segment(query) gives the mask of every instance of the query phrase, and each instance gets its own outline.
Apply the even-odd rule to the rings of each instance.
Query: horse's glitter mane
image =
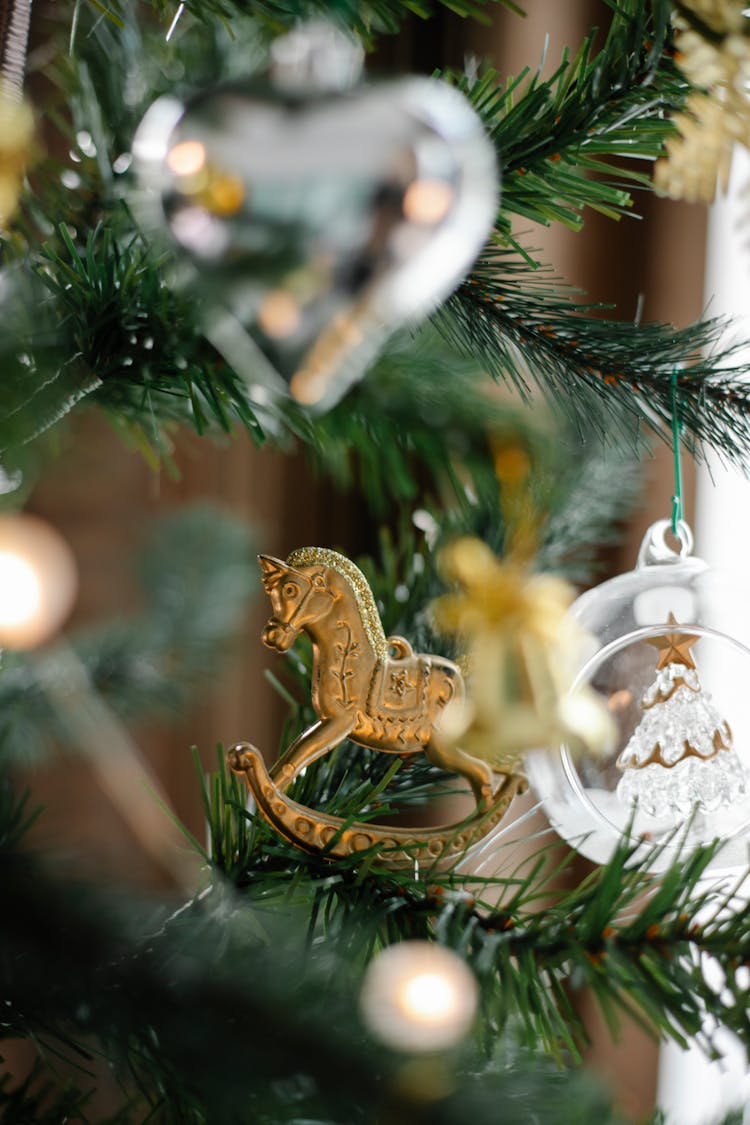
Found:
[[[286,561],[288,565],[296,568],[320,565],[332,568],[347,580],[352,589],[360,614],[365,631],[376,655],[382,661],[387,660],[388,648],[382,624],[372,592],[365,577],[356,565],[344,556],[328,548],[304,547],[291,552]]]

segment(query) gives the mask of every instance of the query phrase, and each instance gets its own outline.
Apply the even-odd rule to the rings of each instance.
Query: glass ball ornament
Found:
[[[368,965],[360,996],[360,1011],[364,1024],[384,1045],[411,1054],[426,1054],[446,1050],[458,1044],[470,1030],[476,1015],[479,995],[476,978],[460,956],[448,948],[424,941],[406,941],[386,948]]]
[[[634,570],[611,579],[582,595],[570,610],[591,637],[572,690],[587,683],[603,697],[616,725],[616,738],[602,755],[574,755],[565,744],[556,751],[537,751],[527,757],[527,773],[551,823],[561,837],[589,859],[604,864],[626,834],[651,852],[651,870],[664,870],[680,851],[720,838],[723,844],[710,869],[718,873],[746,866],[750,825],[750,632],[750,619],[742,621],[742,598],[733,585],[692,553],[693,536],[686,522],[678,522],[676,550],[667,541],[672,521],[660,520],[646,532]]]

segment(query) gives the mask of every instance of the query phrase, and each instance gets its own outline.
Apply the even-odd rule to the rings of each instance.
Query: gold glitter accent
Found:
[[[359,610],[363,625],[371,645],[379,660],[386,661],[388,654],[388,645],[374,598],[366,578],[357,566],[344,556],[328,548],[312,547],[304,547],[292,551],[286,561],[288,565],[297,568],[320,565],[331,568],[347,580],[353,591]]]

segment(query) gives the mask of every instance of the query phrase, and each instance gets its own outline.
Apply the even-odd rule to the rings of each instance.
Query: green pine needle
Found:
[[[662,154],[664,143],[675,131],[669,115],[682,107],[690,88],[672,62],[669,49],[671,3],[666,0],[625,0],[612,7],[611,21],[604,44],[596,50],[596,31],[588,35],[572,59],[566,52],[554,74],[546,79],[527,70],[502,82],[492,69],[473,81],[455,73],[446,76],[465,93],[481,117],[496,148],[503,178],[501,204],[497,226],[499,237],[519,250],[511,226],[514,215],[546,225],[557,221],[577,231],[583,225],[582,212],[586,206],[614,219],[632,210],[632,188],[649,188],[648,164]]]
[[[511,382],[526,400],[533,384],[539,385],[587,437],[596,434],[606,445],[618,432],[637,443],[642,426],[665,438],[671,438],[672,395],[670,379],[675,368],[681,369],[677,385],[680,420],[687,445],[698,453],[702,444],[741,466],[750,450],[750,397],[741,365],[732,365],[741,345],[722,345],[728,327],[725,320],[705,320],[680,330],[661,323],[636,324],[599,318],[595,307],[579,305],[551,282],[548,272],[541,270],[529,279],[524,261],[511,250],[487,250],[472,274],[434,319],[449,341],[465,354],[480,358],[492,376]]]

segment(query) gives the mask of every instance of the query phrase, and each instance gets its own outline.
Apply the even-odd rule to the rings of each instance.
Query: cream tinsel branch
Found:
[[[675,14],[677,64],[691,84],[699,88],[688,97],[685,110],[674,119],[680,134],[666,142],[667,156],[656,164],[655,185],[672,198],[711,203],[719,185],[726,190],[733,147],[738,142],[750,148],[750,103],[747,92],[750,79],[750,22],[746,0],[682,0]]]
[[[21,101],[22,95],[31,11],[31,0],[0,0],[0,73],[4,95],[9,100]]]
[[[31,0],[0,0],[0,230],[4,229],[15,210],[26,166],[30,157],[33,139],[33,119],[30,109],[22,100],[31,7]]]

